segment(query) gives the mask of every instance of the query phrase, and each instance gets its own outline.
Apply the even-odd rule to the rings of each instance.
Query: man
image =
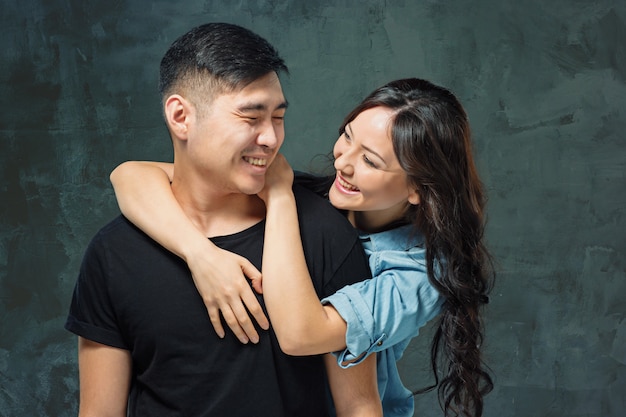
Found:
[[[100,230],[88,246],[77,282],[66,328],[79,336],[80,416],[272,416],[326,416],[325,371],[320,357],[290,357],[281,352],[273,332],[261,332],[258,344],[241,344],[233,334],[217,337],[185,263],[120,216]],[[160,84],[164,115],[174,146],[173,194],[186,213],[216,245],[247,258],[260,270],[263,246],[265,206],[256,194],[263,188],[267,166],[273,161],[284,138],[283,120],[287,105],[278,76],[287,67],[272,46],[257,35],[239,26],[218,23],[199,26],[175,41],[162,59]],[[352,227],[325,201],[300,188],[294,187],[301,218],[302,238],[318,296],[326,296],[359,277],[369,277],[369,269]],[[326,361],[328,374],[333,381],[333,397],[342,401],[355,401],[365,390],[361,382],[375,379],[373,362],[356,367],[358,371],[338,371],[334,361]]]

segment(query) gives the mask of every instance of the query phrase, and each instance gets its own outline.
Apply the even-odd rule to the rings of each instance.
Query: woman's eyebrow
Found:
[[[382,162],[386,164],[386,163],[383,157],[375,151],[372,149],[364,145],[362,145],[362,148],[378,157]]]
[[[352,129],[350,123],[346,124],[345,128],[346,132],[348,130],[350,130],[349,135],[350,133],[350,137],[351,136],[353,132],[352,133]]]
[[[365,145],[361,144],[361,147],[370,153],[371,153],[378,157],[382,162],[386,164],[386,162],[384,158],[378,153],[371,148]],[[349,130],[349,136],[353,138],[354,137],[354,133],[352,129],[350,124],[348,123],[345,128],[346,131]]]

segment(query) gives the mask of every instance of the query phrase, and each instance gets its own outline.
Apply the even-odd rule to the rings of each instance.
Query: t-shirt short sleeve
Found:
[[[102,231],[93,238],[85,252],[72,298],[69,314],[64,327],[77,335],[96,342],[118,348],[128,349],[118,328],[116,314],[108,292],[107,279],[108,272],[106,258],[106,250],[101,238]]]

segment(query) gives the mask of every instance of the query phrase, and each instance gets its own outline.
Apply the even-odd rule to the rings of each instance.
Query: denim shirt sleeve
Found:
[[[321,301],[333,306],[347,323],[346,349],[335,354],[341,367],[348,367],[359,363],[372,353],[381,351],[404,342],[404,348],[409,340],[417,335],[420,328],[439,313],[444,299],[428,280],[424,259],[425,251],[422,247],[413,247],[405,250],[378,250],[370,252],[370,262],[373,278],[346,287]]]

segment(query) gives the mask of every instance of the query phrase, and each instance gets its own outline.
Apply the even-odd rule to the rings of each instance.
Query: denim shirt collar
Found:
[[[422,246],[424,243],[424,237],[413,225],[409,224],[392,229],[376,233],[367,233],[359,230],[359,237],[363,246],[371,246],[372,251],[398,250],[400,247],[407,250],[417,246]]]

